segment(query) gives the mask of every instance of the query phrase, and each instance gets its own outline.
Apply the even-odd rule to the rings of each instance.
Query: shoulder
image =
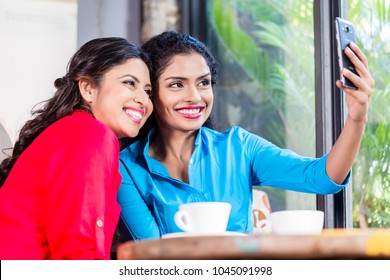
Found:
[[[75,132],[82,134],[97,133],[106,135],[110,137],[116,137],[113,131],[108,127],[96,119],[91,115],[89,113],[80,111],[76,111],[70,115],[63,118],[59,120],[52,125],[57,129],[71,129]]]
[[[80,111],[76,111],[76,112],[59,120],[52,125],[58,129],[69,129],[80,134],[87,134],[94,133],[98,134],[107,135],[107,137],[112,137],[116,138],[114,132],[108,127],[96,119],[89,113]]]
[[[244,149],[252,152],[257,151],[260,149],[264,149],[274,147],[275,145],[258,135],[254,134],[239,126],[234,126],[222,132],[215,131],[207,128],[201,128],[202,136],[202,142],[210,146],[213,145],[221,146],[240,150]]]
[[[213,138],[216,140],[229,139],[233,139],[242,141],[248,137],[251,136],[260,137],[249,132],[243,128],[239,126],[234,126],[222,132],[210,129],[211,128],[202,127],[201,130],[202,137]]]
[[[77,146],[85,149],[85,147],[111,149],[119,149],[118,139],[113,131],[108,127],[93,117],[93,116],[86,112],[81,111],[77,111],[69,115],[64,117],[54,123],[45,130],[43,137],[50,140],[51,143],[56,142],[57,145],[77,147]]]

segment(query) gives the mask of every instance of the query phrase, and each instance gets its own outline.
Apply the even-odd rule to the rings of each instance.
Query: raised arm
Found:
[[[359,76],[355,75],[347,69],[342,69],[342,74],[354,83],[358,89],[356,90],[343,87],[340,81],[336,81],[336,85],[345,92],[345,96],[348,112],[345,125],[339,137],[329,153],[326,165],[326,171],[329,177],[335,182],[341,184],[347,176],[354,162],[359,149],[365,126],[367,122],[367,115],[374,82],[368,69],[368,63],[366,57],[355,43],[350,43],[349,47],[346,48],[345,52],[355,66]]]

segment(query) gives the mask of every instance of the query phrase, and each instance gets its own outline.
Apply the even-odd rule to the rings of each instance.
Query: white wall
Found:
[[[126,38],[138,43],[140,40],[140,31],[142,4],[142,0],[78,0],[78,47],[90,40],[99,37],[117,36]]]
[[[68,61],[77,48],[77,1],[41,0],[0,0],[0,118],[10,135],[11,141],[14,142],[21,127],[31,116],[30,112],[34,105],[51,97],[55,90],[53,83],[55,79],[65,74]]]

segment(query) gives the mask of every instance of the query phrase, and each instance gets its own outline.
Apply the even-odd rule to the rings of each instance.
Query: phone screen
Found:
[[[338,56],[340,71],[345,68],[358,75],[354,66],[348,57],[344,53],[345,48],[349,45],[350,42],[356,42],[354,25],[352,23],[344,19],[337,17],[335,21],[336,25],[336,34],[337,46]],[[345,87],[356,89],[357,88],[351,81],[347,79],[340,73],[340,79],[342,83]]]

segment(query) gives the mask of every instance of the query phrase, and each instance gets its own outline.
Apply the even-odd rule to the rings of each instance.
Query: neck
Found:
[[[180,131],[168,132],[163,129],[158,129],[156,136],[151,140],[149,151],[149,155],[158,161],[163,162],[170,159],[179,162],[188,162],[193,152],[195,139],[197,135],[198,131],[184,132]]]

